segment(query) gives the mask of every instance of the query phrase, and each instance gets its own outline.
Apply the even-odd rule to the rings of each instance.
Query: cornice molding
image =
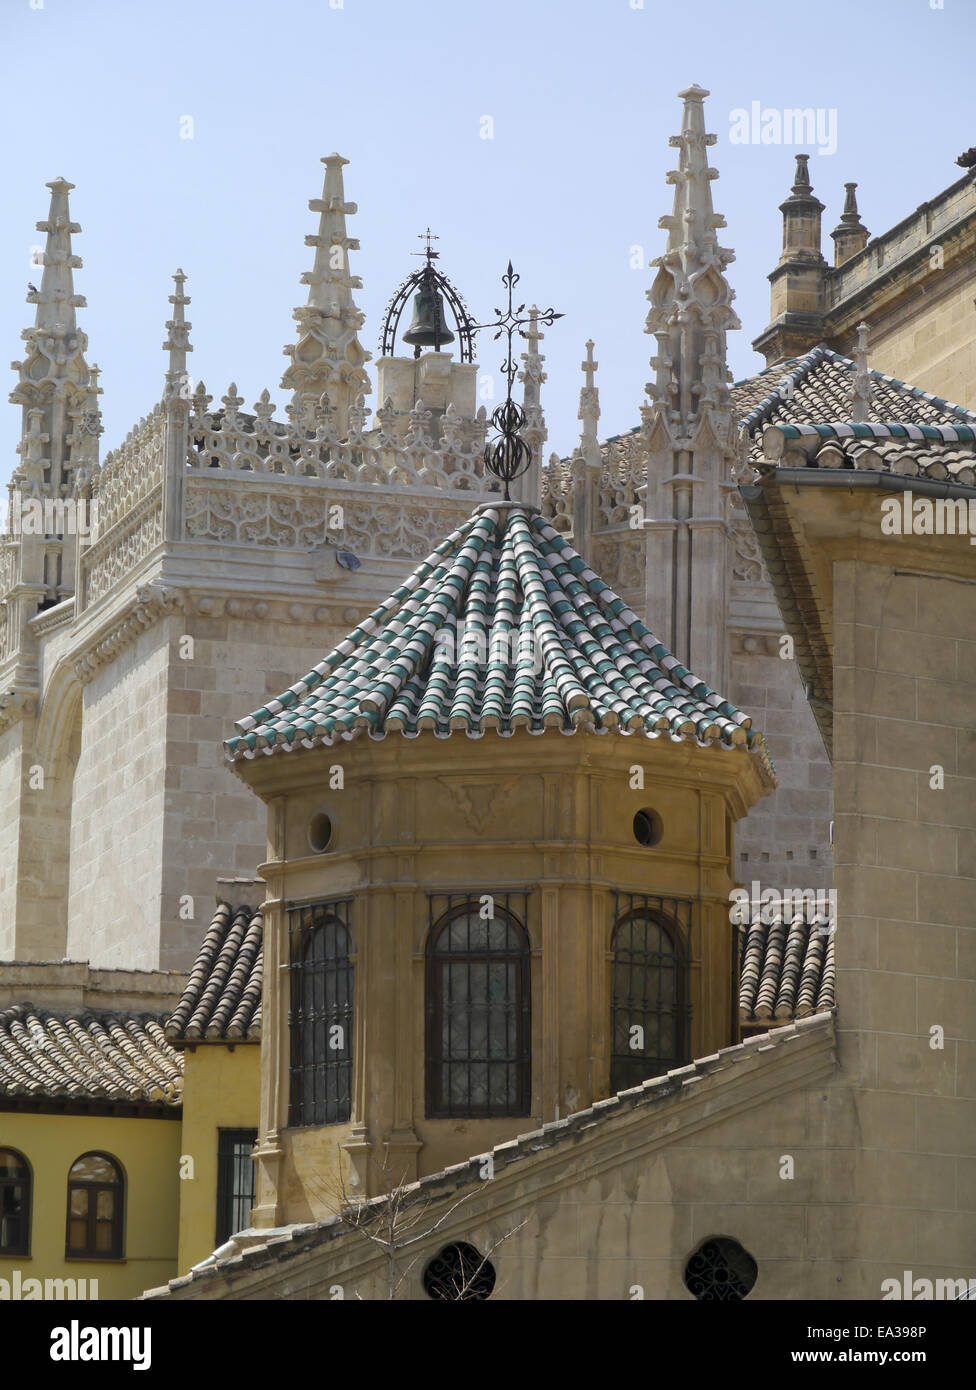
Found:
[[[96,632],[81,649],[72,653],[70,659],[76,675],[82,685],[88,684],[102,667],[114,659],[117,654],[166,614],[183,609],[184,597],[178,590],[148,583],[139,587],[124,609]]]

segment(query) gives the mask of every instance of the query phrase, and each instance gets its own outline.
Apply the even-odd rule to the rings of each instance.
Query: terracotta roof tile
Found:
[[[56,1012],[25,1002],[0,1010],[0,1095],[41,1100],[104,1101],[168,1107],[181,1105],[182,1059],[169,1045],[164,1036],[161,1018],[144,1014],[116,1014],[100,1011]]]
[[[768,424],[813,425],[825,421],[851,421],[854,402],[855,362],[821,345],[804,355],[778,364],[734,385],[730,391],[743,428],[750,435],[750,452],[753,463],[762,455],[762,432]],[[877,371],[869,371],[872,387],[868,424],[895,421],[912,426],[963,427],[964,433],[976,425],[976,415],[963,407]]]
[[[741,933],[739,1005],[741,1022],[751,1024],[793,1020],[831,1009],[834,1005],[834,923],[825,915],[805,906],[801,910],[787,914],[778,913],[772,922],[763,922],[758,914]]]
[[[189,981],[177,1006],[165,1025],[166,1039],[179,1043],[203,1041],[242,1042],[259,1041],[261,1033],[262,920],[260,911],[243,905],[234,910],[229,903],[220,903],[190,973]]]

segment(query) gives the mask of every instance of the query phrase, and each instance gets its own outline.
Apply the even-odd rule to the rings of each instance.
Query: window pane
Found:
[[[328,907],[294,908],[289,913],[291,940],[291,1058],[289,1124],[298,1126],[345,1122],[351,1115],[353,970],[349,957],[352,936],[341,916],[349,906],[338,902]]]
[[[15,1183],[5,1183],[0,1186],[0,1215],[7,1217],[17,1215],[21,1212],[25,1201],[26,1187]]]
[[[29,1170],[18,1154],[7,1150],[0,1150],[0,1182],[7,1180],[17,1180],[26,1181],[29,1176]]]
[[[528,974],[528,943],[523,929],[510,913],[496,908],[494,917],[484,920],[476,910],[456,911],[441,925],[432,926],[428,948],[428,1104],[432,1114],[457,1115],[524,1114],[529,1091],[528,1000],[523,983]]]
[[[89,1154],[81,1157],[74,1162],[69,1172],[69,1176],[72,1182],[85,1182],[118,1183],[119,1177],[114,1163],[102,1154]]]
[[[217,1244],[222,1244],[235,1232],[246,1228],[250,1222],[250,1213],[255,1201],[256,1173],[251,1154],[257,1138],[257,1130],[241,1131],[221,1131],[218,1144],[218,1203]]]
[[[0,1216],[0,1250],[7,1252],[20,1252],[24,1237],[24,1223],[19,1213],[5,1213]]]
[[[613,934],[611,1091],[623,1090],[678,1066],[682,1060],[682,1000],[683,980],[676,952],[675,940],[665,922],[637,909],[618,922]]]

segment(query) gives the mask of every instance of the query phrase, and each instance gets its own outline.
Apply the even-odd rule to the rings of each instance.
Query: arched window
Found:
[[[291,947],[290,1082],[289,1125],[298,1127],[348,1122],[351,1115],[352,1087],[352,1038],[354,971],[351,959],[352,937],[347,918],[349,900],[290,910]]]
[[[121,1258],[123,1254],[124,1179],[120,1165],[112,1158],[102,1153],[88,1153],[75,1160],[69,1171],[66,1255],[74,1258],[103,1259]]]
[[[427,1112],[430,1117],[484,1117],[528,1115],[530,1101],[530,953],[526,929],[509,910],[493,903],[491,917],[485,917],[479,900],[469,900],[451,908],[429,931],[427,955]]]
[[[612,1024],[611,1093],[632,1087],[684,1063],[686,1046],[685,1007],[686,980],[679,931],[668,915],[649,906],[636,906],[627,911],[615,924],[612,942]]]
[[[15,1150],[0,1149],[0,1255],[27,1255],[30,1251],[31,1191],[32,1184],[30,1168],[24,1156]]]

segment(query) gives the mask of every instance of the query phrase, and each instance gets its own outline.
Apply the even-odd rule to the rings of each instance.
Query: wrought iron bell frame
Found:
[[[439,293],[448,306],[455,325],[460,363],[472,363],[474,359],[474,331],[471,317],[461,296],[445,275],[432,264],[438,253],[429,247],[429,232],[427,250],[419,254],[426,256],[425,264],[405,280],[392,297],[385,312],[380,343],[380,356],[393,357],[402,313],[414,294],[425,290]],[[419,346],[414,349],[414,355],[419,356],[421,350]]]

